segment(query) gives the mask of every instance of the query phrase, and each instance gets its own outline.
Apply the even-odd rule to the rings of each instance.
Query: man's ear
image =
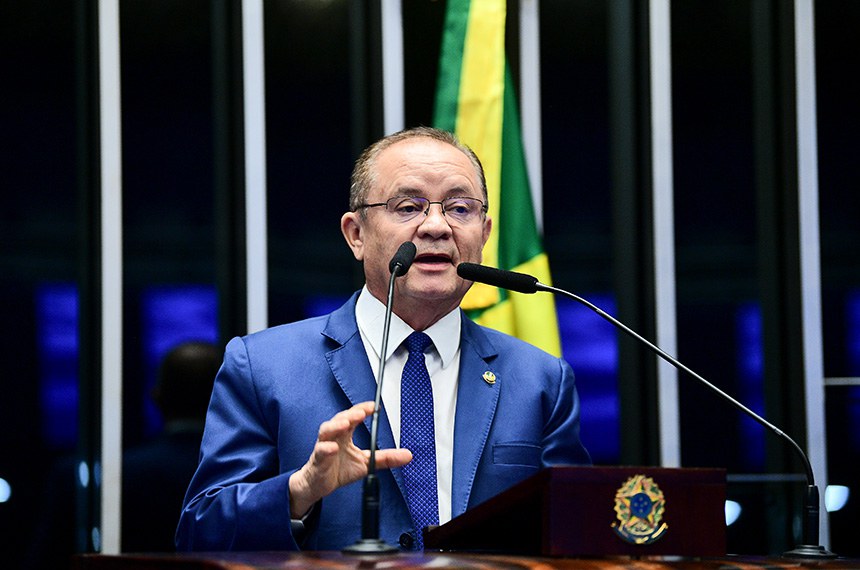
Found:
[[[482,233],[482,249],[486,244],[490,236],[492,228],[492,220],[488,214],[485,218]]]
[[[341,219],[341,231],[356,260],[363,261],[363,249],[364,249],[362,220],[359,213],[355,212],[346,212]]]

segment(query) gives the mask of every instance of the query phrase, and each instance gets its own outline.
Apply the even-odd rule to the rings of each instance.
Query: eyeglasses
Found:
[[[478,221],[487,210],[487,205],[479,199],[468,197],[451,197],[441,201],[431,201],[426,198],[418,196],[395,196],[384,202],[358,205],[355,210],[362,208],[385,207],[387,213],[397,222],[401,223],[410,221],[416,218],[421,214],[428,215],[431,204],[439,204],[446,219],[462,225],[466,225]]]

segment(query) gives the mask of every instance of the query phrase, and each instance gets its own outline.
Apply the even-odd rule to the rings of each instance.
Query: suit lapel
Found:
[[[373,375],[355,318],[355,308],[358,292],[345,305],[330,314],[322,334],[333,340],[338,346],[326,353],[326,358],[336,381],[352,405],[362,402],[374,400],[377,384]],[[390,449],[396,446],[385,409],[381,406],[379,420],[377,449]],[[406,495],[399,469],[391,469],[401,493]],[[363,421],[366,429],[365,438],[369,445],[372,415]],[[392,381],[390,378],[383,381]]]
[[[352,405],[366,401],[374,401],[377,387],[355,319],[355,306],[358,294],[356,293],[345,305],[330,314],[322,333],[340,345],[325,354],[335,379]],[[380,412],[378,448],[394,448],[394,440],[384,408]],[[369,436],[372,418],[368,417],[364,422]]]
[[[454,436],[454,448],[452,490],[452,517],[458,516],[466,510],[478,465],[483,452],[498,403],[500,386],[503,380],[493,366],[497,352],[479,326],[463,315],[462,320],[461,354]],[[486,372],[495,373],[494,383],[487,382],[484,377]]]

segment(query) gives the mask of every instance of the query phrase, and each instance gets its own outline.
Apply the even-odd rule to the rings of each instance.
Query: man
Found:
[[[364,263],[366,286],[331,315],[273,328],[230,342],[213,391],[201,451],[201,461],[189,488],[176,537],[180,550],[337,550],[354,543],[360,536],[362,494],[360,481],[367,473],[369,434],[389,277],[389,262],[402,242],[414,242],[418,253],[408,273],[397,279],[379,429],[380,537],[408,549],[421,548],[420,526],[429,521],[443,523],[551,464],[588,464],[589,458],[579,439],[579,404],[570,365],[521,341],[472,323],[457,307],[471,284],[456,276],[459,262],[479,262],[493,223],[486,214],[487,194],[483,171],[477,156],[448,133],[424,127],[393,134],[369,147],[358,160],[352,176],[350,211],[342,216],[341,230],[356,259]],[[432,388],[432,441],[429,452],[424,445],[400,446],[401,439],[413,438],[412,388],[401,390],[415,370],[403,342],[414,338],[413,331],[423,331],[432,342],[423,355]],[[416,483],[430,493],[431,519],[417,515]],[[409,474],[414,450],[415,464],[428,465],[437,477]],[[292,533],[298,519],[304,519],[304,533]]]

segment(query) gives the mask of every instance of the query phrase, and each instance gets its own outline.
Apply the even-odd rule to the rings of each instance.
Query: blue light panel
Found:
[[[737,368],[739,383],[737,398],[753,411],[765,417],[764,402],[764,367],[762,317],[760,303],[750,301],[739,306],[736,313],[736,348]],[[766,431],[753,419],[743,413],[740,417],[738,444],[744,466],[752,472],[765,471],[765,445]]]
[[[617,464],[620,459],[620,406],[617,383],[618,367],[618,351],[616,328],[588,308],[574,301],[557,297],[556,304],[563,355],[573,368],[576,375],[576,384],[581,404],[581,429],[582,439],[595,464]],[[593,294],[585,298],[611,315],[617,311],[613,296],[607,294]]]
[[[149,395],[156,381],[159,365],[170,349],[182,342],[195,341],[216,342],[218,337],[217,322],[217,293],[214,286],[198,285],[153,286],[144,290],[141,296],[141,321],[145,368],[145,385],[144,410],[145,434],[151,435],[157,432],[162,426],[161,416]]]
[[[58,449],[71,449],[76,443],[78,431],[77,419],[78,397],[78,319],[79,305],[76,285],[69,283],[53,283],[40,285],[35,291],[37,343],[38,347],[40,394],[43,435],[47,444]]]

